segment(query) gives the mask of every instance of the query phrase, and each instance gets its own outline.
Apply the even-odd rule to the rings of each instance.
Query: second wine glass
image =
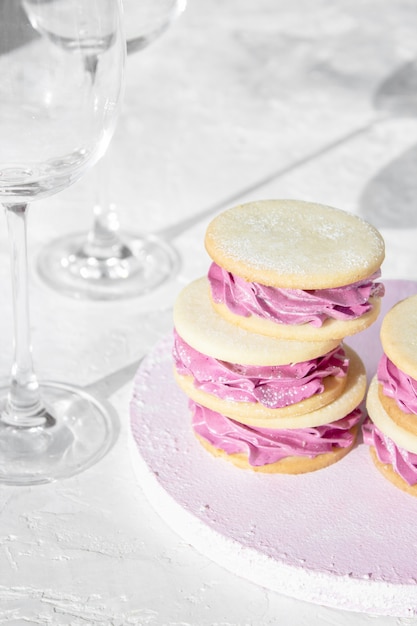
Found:
[[[179,266],[179,257],[177,251],[165,241],[153,235],[128,232],[120,228],[117,205],[110,200],[106,182],[109,177],[107,168],[112,165],[108,157],[99,162],[94,169],[93,177],[96,196],[93,212],[92,226],[88,232],[71,233],[53,241],[41,251],[38,260],[38,271],[43,280],[55,290],[74,297],[96,300],[111,300],[140,296],[153,290],[175,274]],[[128,55],[146,47],[166,30],[169,26],[185,9],[186,0],[123,0],[125,32]]]

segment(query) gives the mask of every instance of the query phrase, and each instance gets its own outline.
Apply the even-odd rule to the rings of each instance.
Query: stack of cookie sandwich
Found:
[[[365,369],[358,355],[343,344],[343,339],[366,328],[375,321],[379,313],[383,287],[378,281],[385,243],[376,229],[356,216],[327,206],[290,200],[272,200],[248,203],[228,210],[216,217],[208,226],[204,245],[213,260],[207,276],[191,283],[179,294],[174,309],[174,368],[177,382],[190,399],[194,432],[204,447],[217,456],[223,456],[238,466],[264,472],[302,473],[322,468],[339,460],[354,447],[362,414],[359,407],[367,390]]]
[[[370,453],[375,464],[384,476],[398,487],[412,495],[417,496],[417,352],[416,348],[417,336],[417,296],[412,296],[396,304],[385,316],[381,326],[380,336],[383,353],[378,365],[377,373],[371,382],[367,397],[367,408],[369,416],[363,426],[364,442],[370,446]]]

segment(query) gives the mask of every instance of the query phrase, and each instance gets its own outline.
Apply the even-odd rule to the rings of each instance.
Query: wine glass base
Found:
[[[62,237],[47,245],[41,252],[38,258],[38,271],[42,279],[55,290],[73,297],[94,300],[110,300],[136,297],[150,292],[175,275],[179,269],[180,261],[177,251],[163,240],[151,235],[133,237],[125,233],[120,233],[120,238],[123,243],[122,252],[106,258],[99,258],[86,253],[86,233],[79,233]]]
[[[89,468],[103,457],[113,445],[118,435],[119,429],[118,420],[112,407],[100,403],[92,396],[82,389],[59,383],[49,381],[40,385],[42,401],[47,409],[56,419],[55,424],[48,426],[36,426],[32,428],[18,428],[0,420],[0,483],[12,485],[30,485],[48,483],[73,476]],[[3,386],[0,391],[3,406],[9,389]]]

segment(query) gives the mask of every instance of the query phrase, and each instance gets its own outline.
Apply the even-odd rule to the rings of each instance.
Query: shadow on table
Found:
[[[0,55],[11,51],[30,41],[38,36],[37,32],[32,28],[25,12],[21,5],[20,0],[0,0],[0,21],[7,20],[10,26],[8,37],[4,39],[0,39]],[[22,23],[26,23],[29,28],[22,29]],[[25,33],[25,39],[17,38],[22,36],[22,30]]]
[[[373,100],[373,105],[376,111],[382,111],[388,113],[393,117],[415,117],[417,114],[417,60],[411,60],[402,65],[398,68],[384,80],[376,91]]]
[[[365,134],[378,124],[393,118],[412,117],[417,116],[417,61],[413,60],[402,65],[384,79],[375,92],[372,101],[376,114],[374,119],[291,163],[271,172],[264,177],[245,187],[239,189],[227,197],[182,221],[159,230],[156,235],[167,240],[172,240],[201,221],[239,202],[243,198],[280,178],[341,147],[361,135]],[[398,226],[407,225],[412,210],[411,199],[416,187],[415,176],[410,176],[415,168],[415,148],[385,169],[368,185],[367,190],[363,195],[360,208],[362,214],[370,219],[378,226],[387,225],[386,221],[392,222]],[[403,204],[398,215],[392,214],[393,187],[402,192],[401,197]],[[403,186],[399,190],[399,185],[393,184],[400,174]],[[380,191],[374,199],[372,196],[377,190],[378,186]],[[417,212],[411,218],[417,222]]]
[[[126,384],[133,380],[135,374],[143,358],[143,356],[137,360],[123,367],[118,370],[107,375],[91,384],[84,387],[84,390],[94,396],[99,396],[108,399]]]
[[[372,121],[334,140],[312,152],[268,174],[264,177],[245,187],[241,188],[227,197],[214,204],[200,212],[195,214],[184,220],[153,233],[159,237],[166,240],[170,240],[175,238],[204,219],[224,209],[232,206],[243,198],[269,184],[307,164],[329,153],[360,135],[365,133],[370,130],[375,123]]]
[[[85,391],[93,395],[108,399],[125,385],[132,382],[137,370],[149,348],[157,342],[164,335],[172,332],[172,310],[171,306],[164,306],[161,308],[140,313],[136,317],[137,322],[141,328],[145,338],[142,347],[142,354],[136,359],[130,363],[125,365],[84,387]],[[158,332],[154,332],[157,327]]]
[[[417,227],[417,144],[378,172],[376,176],[369,181],[361,194],[359,202],[359,214],[379,228],[403,228],[408,227],[413,228]]]
[[[361,195],[359,202],[359,210],[361,215],[379,228],[401,228],[408,227],[412,228],[417,226],[417,145],[412,147],[382,169],[368,182]],[[404,64],[382,82],[374,97],[374,106],[376,110],[386,112],[392,117],[417,117],[417,62],[413,60]]]

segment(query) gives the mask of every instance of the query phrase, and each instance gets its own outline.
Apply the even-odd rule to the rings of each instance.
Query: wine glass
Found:
[[[111,411],[83,390],[64,383],[50,381],[39,383],[33,367],[30,334],[26,229],[29,202],[59,192],[75,181],[98,160],[106,149],[113,132],[122,96],[125,47],[120,0],[3,0],[0,9],[0,201],[5,209],[9,232],[15,339],[10,381],[0,387],[0,482],[19,485],[43,483],[78,473],[101,458],[114,440],[114,419]],[[93,76],[85,70],[98,56],[101,62]]]
[[[38,260],[38,271],[43,280],[54,289],[71,296],[100,300],[107,300],[139,296],[154,289],[175,273],[179,266],[179,258],[175,249],[162,239],[150,234],[136,234],[120,230],[117,207],[109,199],[106,185],[109,175],[107,168],[110,164],[107,156],[94,167],[96,197],[93,209],[93,223],[88,233],[71,233],[53,241],[41,251]],[[123,0],[127,52],[131,53],[143,49],[159,36],[184,9],[186,0]]]

